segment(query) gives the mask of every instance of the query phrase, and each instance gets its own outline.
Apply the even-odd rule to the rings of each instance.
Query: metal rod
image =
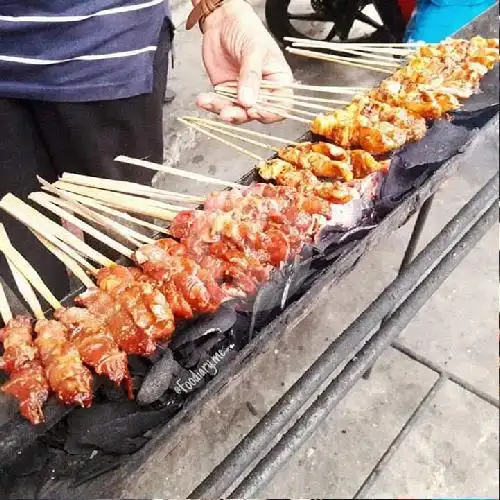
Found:
[[[456,384],[467,391],[491,405],[497,408],[500,408],[500,402],[498,399],[482,390],[458,376],[450,372],[446,369],[438,364],[430,360],[421,354],[416,352],[412,349],[404,345],[398,341],[392,343],[392,347],[411,359],[442,375],[446,375],[450,381]]]
[[[317,390],[353,351],[395,306],[421,280],[429,266],[439,260],[452,243],[458,240],[478,217],[498,198],[498,182],[499,176],[497,172],[485,185],[458,213],[415,259],[357,319],[350,326],[347,334],[342,335],[330,344],[327,348],[309,368],[279,400],[260,421],[189,496],[189,498],[220,498],[233,484],[247,467],[264,451],[268,448],[269,444],[295,416]]]
[[[307,440],[347,393],[362,376],[368,366],[372,364],[399,334],[483,236],[498,218],[497,206],[491,206],[488,210],[460,240],[456,245],[451,248],[438,264],[407,298],[382,328],[373,336],[323,392],[278,442],[275,446],[257,465],[228,497],[233,498],[255,498],[258,491],[273,478],[279,470]]]
[[[413,258],[430,211],[434,197],[432,194],[424,203],[420,209],[409,240],[402,260],[398,272],[398,276],[409,265]],[[371,374],[373,367],[370,367],[363,376],[363,379],[368,380]],[[380,327],[389,319],[390,315],[389,313],[382,321]]]
[[[434,199],[434,195],[431,195],[423,204],[419,212],[409,241],[399,269],[398,274],[408,266],[414,257],[420,238],[429,214]]]
[[[361,486],[353,497],[355,499],[360,498],[369,490],[405,439],[432,402],[440,389],[449,378],[445,375],[440,375],[436,381],[407,421],[386,450],[371,472],[363,482]]]

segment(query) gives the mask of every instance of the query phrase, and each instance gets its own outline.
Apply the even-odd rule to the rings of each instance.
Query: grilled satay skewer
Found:
[[[51,390],[55,393],[59,400],[68,405],[77,404],[85,407],[90,405],[92,401],[92,376],[89,370],[84,366],[78,350],[68,339],[67,329],[60,323],[54,320],[48,320],[41,316],[34,327],[35,334],[34,345],[38,350],[41,363]],[[61,309],[61,304],[52,294],[30,263],[20,255],[10,243],[5,232],[0,231],[0,246],[8,261],[18,269],[24,276],[55,309]],[[37,306],[34,311],[36,314],[39,308]]]
[[[35,344],[39,351],[41,360],[51,389],[61,401],[68,405],[76,404],[85,407],[90,407],[93,398],[92,375],[84,365],[76,346],[68,340],[68,331],[63,324],[55,320],[48,320],[44,319],[37,322],[34,329],[36,333]]]
[[[18,400],[21,415],[34,425],[44,423],[43,406],[49,396],[49,384],[39,357],[38,351],[33,342],[32,320],[28,317],[19,316],[9,320],[4,317],[5,326],[0,331],[0,340],[4,347],[4,354],[0,361],[0,368],[9,374],[9,380],[2,385],[1,391],[12,396]]]
[[[331,203],[340,204],[344,204],[360,196],[354,188],[350,188],[347,184],[339,182],[331,183],[325,182],[321,182],[311,171],[299,169],[290,163],[280,159],[271,159],[260,163],[257,167],[257,171],[262,178],[266,180],[275,180],[279,185],[293,187],[301,190],[307,193],[311,193]]]

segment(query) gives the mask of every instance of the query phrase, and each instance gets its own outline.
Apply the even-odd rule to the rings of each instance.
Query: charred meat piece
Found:
[[[18,399],[20,414],[32,424],[44,423],[43,406],[49,396],[49,385],[39,355],[38,349],[34,344],[32,322],[28,317],[18,316],[10,321],[0,332],[0,339],[4,347],[4,354],[0,361],[0,368],[9,374],[9,380],[1,386],[1,391]]]
[[[118,347],[128,354],[147,355],[152,353],[156,350],[156,345],[152,338],[142,329],[136,326],[131,315],[122,305],[118,303],[108,294],[98,288],[89,289],[74,299],[75,303],[84,306],[93,314],[105,321]]]
[[[68,338],[77,348],[84,363],[93,368],[96,373],[105,376],[119,386],[123,381],[129,388],[130,382],[127,354],[119,348],[106,322],[86,309],[77,307],[72,307],[65,309],[58,309],[53,316],[68,328]]]
[[[51,390],[55,393],[59,400],[68,405],[79,405],[86,408],[91,405],[93,396],[92,387],[92,376],[89,370],[85,367],[77,349],[68,339],[68,331],[63,324],[55,320],[39,320],[35,326],[36,337],[34,342],[38,348],[42,364]]]

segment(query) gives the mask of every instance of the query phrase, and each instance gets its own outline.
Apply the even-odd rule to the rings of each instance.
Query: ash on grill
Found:
[[[129,402],[124,394],[104,378],[97,379],[95,400],[91,408],[71,410],[51,401],[45,407],[46,423],[40,426],[32,426],[19,416],[9,413],[9,402],[0,399],[0,420],[0,494],[0,498],[37,498],[60,497],[62,492],[119,466],[126,457],[138,450],[150,439],[156,429],[165,424],[193,395],[222,369],[260,330],[278,316],[285,307],[305,293],[321,271],[341,255],[346,253],[412,191],[420,186],[447,160],[463,151],[464,146],[471,141],[477,128],[482,127],[498,110],[498,97],[496,90],[497,69],[485,77],[483,92],[456,114],[453,122],[435,122],[423,140],[394,153],[390,171],[379,188],[379,198],[375,203],[356,200],[338,220],[339,224],[326,228],[317,244],[304,249],[300,257],[275,273],[272,280],[264,285],[253,300],[243,304],[228,304],[214,315],[203,317],[179,330],[171,343],[149,359],[130,357],[130,369],[138,399]],[[247,184],[256,179],[254,172],[244,177]]]

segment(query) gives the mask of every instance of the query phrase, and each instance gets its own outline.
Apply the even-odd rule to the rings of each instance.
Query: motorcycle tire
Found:
[[[288,17],[288,8],[291,0],[266,0],[265,5],[265,16],[268,28],[280,45],[284,45],[283,39],[286,37],[304,38],[304,34],[300,32],[293,26]],[[400,41],[404,29],[404,25],[401,12],[397,9],[397,2],[393,5],[387,2],[381,2],[384,7],[377,5],[379,2],[374,2],[375,7],[384,23],[393,25],[397,22],[398,28],[397,33],[391,33],[390,38],[386,40],[385,34],[377,31],[366,37],[349,40],[345,42],[369,42]]]
[[[302,38],[303,34],[296,30],[288,18],[288,8],[291,0],[266,0],[265,5],[265,18],[269,29],[278,42],[283,43],[283,39],[286,37],[293,37]]]

